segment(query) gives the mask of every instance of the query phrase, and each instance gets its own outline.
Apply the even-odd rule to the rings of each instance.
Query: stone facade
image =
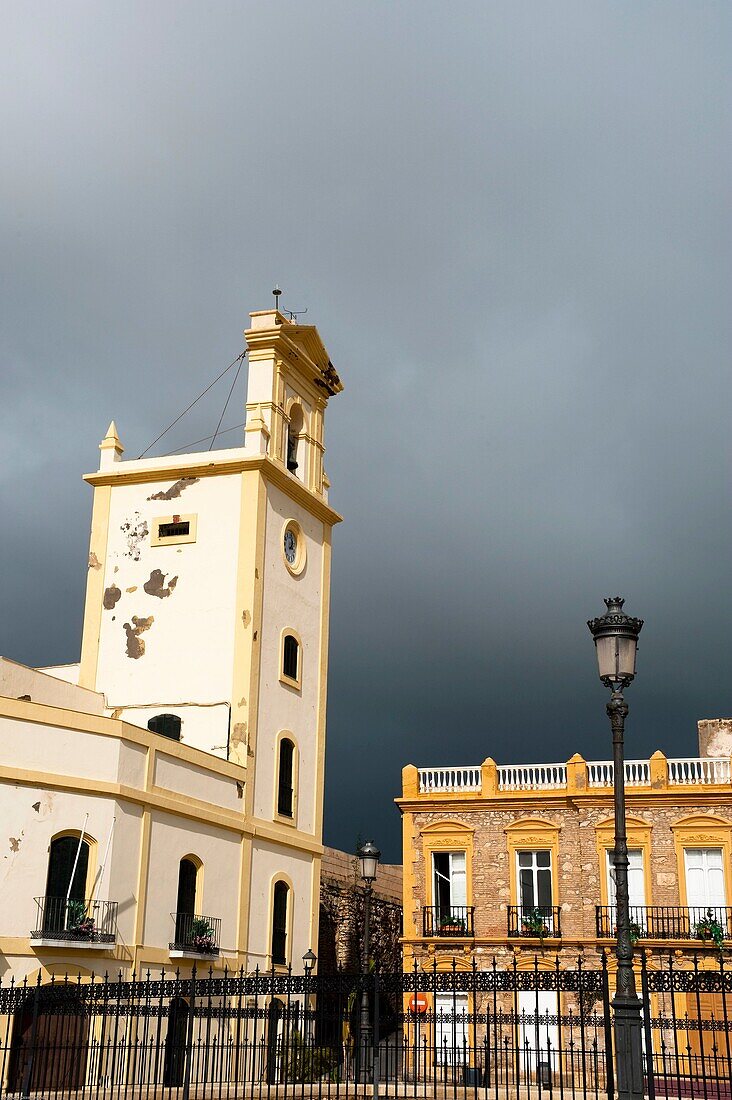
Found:
[[[318,973],[331,974],[341,971],[357,973],[361,967],[360,957],[363,929],[363,894],[356,857],[326,846],[322,861],[320,905],[320,929],[318,951]],[[380,968],[391,971],[401,969],[402,869],[400,865],[380,865],[372,896],[370,926],[370,956],[377,961]]]
[[[565,765],[533,765],[498,768],[491,759],[474,769],[404,769],[401,805],[404,828],[404,965],[449,965],[456,958],[461,966],[475,958],[482,968],[495,956],[500,966],[521,957],[560,958],[562,965],[575,965],[579,954],[593,967],[604,950],[612,954],[615,926],[614,891],[606,857],[614,841],[612,771],[607,763],[589,764],[577,755]],[[729,758],[672,761],[658,752],[649,761],[634,763],[626,775],[628,845],[637,860],[635,886],[639,943],[651,952],[672,947],[683,955],[712,948],[697,935],[698,897],[688,883],[688,852],[711,852],[710,862],[719,861],[725,885],[714,911],[728,940],[732,935],[732,790]],[[543,926],[531,927],[532,911],[522,903],[518,854],[542,852],[550,873],[550,907],[544,897]],[[445,895],[436,899],[438,870],[449,852],[459,854],[460,882],[453,887],[461,902],[455,909],[456,922],[446,924]],[[718,872],[714,888],[722,889]]]

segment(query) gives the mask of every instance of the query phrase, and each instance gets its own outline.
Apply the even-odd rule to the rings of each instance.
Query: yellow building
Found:
[[[491,966],[548,969],[583,966],[597,970],[606,951],[612,975],[616,913],[611,859],[614,839],[612,762],[588,762],[577,754],[564,764],[497,765],[490,757],[476,767],[404,768],[400,808],[403,824],[404,908],[404,969],[470,970],[474,962],[483,971]],[[629,885],[633,937],[651,969],[666,966],[671,949],[678,967],[692,968],[697,954],[703,967],[719,967],[719,945],[732,941],[732,792],[729,737],[709,737],[709,729],[725,723],[700,723],[703,747],[725,755],[678,759],[656,753],[648,760],[626,761],[625,770],[630,868]],[[517,993],[516,1011],[556,1013],[567,1011],[557,991]],[[689,998],[685,1009],[691,1018],[727,1008],[707,996]],[[432,1010],[441,1011],[438,994]]]
[[[0,733],[3,743],[0,800],[10,842],[0,903],[0,947],[5,975],[136,969],[202,963],[235,968],[295,964],[317,941],[322,825],[332,528],[341,518],[328,503],[328,480],[323,467],[325,406],[343,387],[315,327],[294,323],[275,309],[252,313],[246,336],[249,372],[243,445],[229,449],[126,461],[114,421],[102,441],[99,469],[85,477],[94,495],[80,664],[33,670],[5,661],[0,668]]]

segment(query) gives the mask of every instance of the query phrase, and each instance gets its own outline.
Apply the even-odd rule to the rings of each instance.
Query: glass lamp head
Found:
[[[367,883],[371,883],[376,879],[377,869],[381,854],[372,842],[368,841],[358,850],[357,855],[360,866],[360,872],[362,880]]]
[[[603,683],[614,688],[629,684],[635,676],[638,637],[643,625],[643,620],[628,616],[623,610],[624,599],[620,597],[611,597],[604,600],[607,609],[604,615],[588,621],[588,627],[592,633],[596,648],[599,676]]]

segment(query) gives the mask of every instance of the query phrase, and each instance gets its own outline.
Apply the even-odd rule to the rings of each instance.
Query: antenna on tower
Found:
[[[298,316],[304,315],[308,312],[308,308],[298,311],[290,310],[283,307],[283,312],[288,315],[288,316],[291,321],[295,320]]]
[[[279,310],[279,297],[281,296],[282,292],[277,283],[272,291],[275,301],[275,308]]]

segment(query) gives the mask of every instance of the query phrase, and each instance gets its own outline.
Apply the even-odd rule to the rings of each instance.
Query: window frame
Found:
[[[289,730],[281,730],[278,734],[275,745],[275,771],[273,819],[291,827],[297,827],[298,808],[299,768],[299,745],[293,733]],[[293,745],[292,766],[292,815],[282,814],[279,809],[281,746],[283,741],[288,741]]]
[[[301,690],[302,684],[303,646],[301,637],[298,632],[290,626],[282,628],[280,635],[279,660],[279,679],[281,683],[291,688]],[[284,667],[285,645],[285,640],[288,636],[292,637],[296,642],[298,647],[297,662],[297,676],[293,678],[285,674]]]
[[[293,918],[292,909],[294,893],[292,881],[286,874],[280,872],[273,877],[271,885],[268,930],[268,951],[271,967],[275,969],[287,967],[291,961],[292,951],[292,940]],[[275,959],[274,954],[274,943],[275,929],[274,925],[277,890],[278,885],[284,886],[286,890],[284,941],[283,958]]]
[[[151,519],[150,542],[152,547],[178,545],[195,543],[197,539],[197,514],[172,514],[163,516],[156,516]],[[186,522],[190,525],[188,534],[171,536],[159,536],[160,525]]]

